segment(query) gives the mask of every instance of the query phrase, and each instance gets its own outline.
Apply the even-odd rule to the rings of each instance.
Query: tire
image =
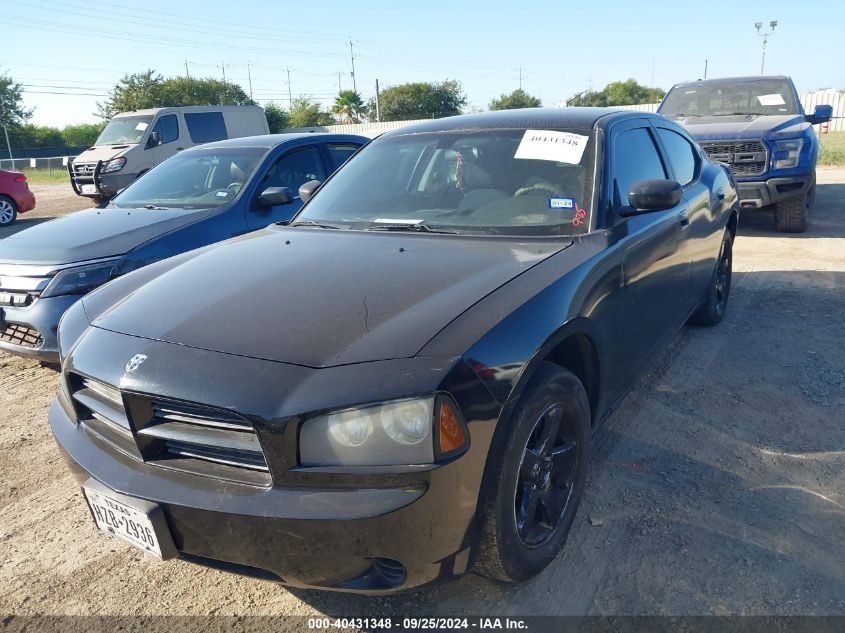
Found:
[[[9,226],[15,222],[18,214],[18,207],[14,200],[5,196],[0,196],[0,227],[4,227]]]
[[[713,326],[721,322],[727,308],[727,304],[730,293],[732,273],[732,234],[726,230],[721,246],[719,256],[707,293],[707,297],[705,301],[689,320],[691,324],[703,326]]]
[[[591,427],[590,405],[585,389],[575,375],[555,364],[544,362],[532,378],[510,419],[507,439],[502,454],[488,456],[500,465],[491,475],[494,479],[490,498],[485,509],[481,540],[475,571],[491,578],[510,582],[525,580],[537,574],[550,564],[565,543],[585,486]],[[554,433],[555,419],[559,429]],[[553,442],[545,441],[551,435]]]
[[[782,232],[797,233],[801,233],[807,231],[808,219],[812,212],[815,203],[816,183],[815,175],[813,175],[812,181],[808,189],[804,195],[793,197],[776,204],[775,208],[776,226],[777,230]]]

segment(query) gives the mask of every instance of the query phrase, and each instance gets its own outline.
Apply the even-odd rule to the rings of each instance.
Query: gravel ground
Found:
[[[845,306],[845,168],[819,170],[818,206],[808,234],[785,235],[774,232],[770,213],[745,214],[735,246],[734,283],[728,315],[715,329],[684,328],[596,437],[587,492],[564,552],[541,576],[522,585],[505,585],[472,575],[436,588],[380,599],[296,590],[177,562],[161,563],[98,533],[49,433],[45,414],[56,387],[56,374],[36,362],[0,355],[0,614],[219,615],[265,615],[506,614],[672,614],[845,614]],[[32,219],[84,205],[64,185],[34,187],[40,204]]]

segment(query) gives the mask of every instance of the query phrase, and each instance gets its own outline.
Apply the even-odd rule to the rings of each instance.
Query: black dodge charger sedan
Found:
[[[736,187],[726,168],[711,161],[679,126],[657,115],[597,109],[524,110],[454,117],[393,130],[365,147],[315,193],[311,182],[300,191],[309,200],[293,221],[159,262],[112,281],[74,305],[60,323],[61,385],[49,416],[53,432],[79,480],[96,526],[164,559],[171,557],[297,586],[372,593],[401,590],[475,570],[506,581],[527,579],[550,564],[568,536],[584,488],[591,430],[611,413],[641,369],[686,322],[715,325],[725,313],[731,282],[731,247],[738,220]]]

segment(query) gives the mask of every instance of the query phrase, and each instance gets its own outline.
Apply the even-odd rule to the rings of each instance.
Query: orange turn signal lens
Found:
[[[464,435],[455,413],[447,401],[443,400],[439,406],[439,434],[440,452],[447,453],[461,447],[464,443]]]

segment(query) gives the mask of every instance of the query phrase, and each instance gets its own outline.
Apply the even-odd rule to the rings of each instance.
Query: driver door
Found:
[[[317,147],[313,146],[298,147],[282,154],[267,170],[260,180],[255,190],[255,199],[248,212],[247,221],[250,230],[258,229],[277,222],[290,220],[299,210],[303,204],[299,196],[299,186],[316,179],[322,182],[327,178],[321,155]],[[268,207],[259,205],[256,198],[268,187],[288,187],[294,196],[293,203]]]

